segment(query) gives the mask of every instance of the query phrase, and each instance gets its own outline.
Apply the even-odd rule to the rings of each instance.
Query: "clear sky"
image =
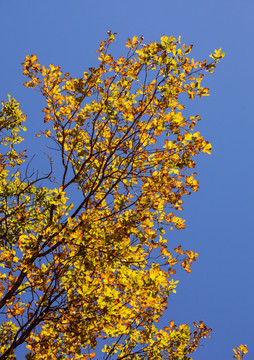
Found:
[[[0,100],[6,100],[9,93],[18,100],[24,113],[28,115],[27,126],[31,134],[42,125],[41,99],[38,93],[22,86],[24,81],[21,64],[27,54],[37,54],[40,63],[60,65],[74,77],[81,76],[83,71],[96,64],[97,55],[94,51],[107,35],[107,29],[118,33],[114,55],[124,54],[124,44],[128,37],[144,35],[145,42],[156,41],[164,34],[182,37],[182,43],[193,44],[193,57],[197,60],[207,59],[214,49],[222,48],[226,55],[213,75],[206,75],[205,84],[211,89],[211,96],[191,103],[190,114],[200,114],[203,120],[198,129],[213,145],[212,155],[199,156],[197,169],[200,189],[185,200],[183,216],[186,220],[187,229],[168,233],[167,237],[173,245],[184,244],[184,248],[196,250],[200,255],[189,276],[182,271],[175,278],[180,280],[177,293],[169,298],[168,308],[161,325],[172,319],[179,324],[202,320],[213,329],[212,336],[193,356],[194,360],[224,360],[233,358],[232,348],[242,343],[248,345],[249,353],[245,360],[254,359],[254,337],[253,333],[254,313],[254,263],[253,259],[254,247],[253,215],[254,187],[253,135],[254,131],[253,106],[253,71],[254,43],[253,38],[254,0],[216,0],[212,1],[196,0],[155,0],[117,0],[45,0],[41,1],[27,0],[7,0],[0,3],[0,36],[1,40],[0,75]],[[29,154],[37,153],[39,147],[38,138],[29,138]],[[21,352],[16,359],[24,359]]]

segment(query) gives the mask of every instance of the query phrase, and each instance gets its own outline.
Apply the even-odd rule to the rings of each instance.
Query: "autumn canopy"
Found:
[[[201,152],[210,154],[211,146],[194,127],[200,119],[198,115],[184,117],[182,112],[184,108],[179,99],[208,96],[208,89],[202,86],[204,72],[213,72],[216,64],[224,55],[220,49],[211,55],[211,62],[196,62],[188,57],[192,47],[180,46],[180,39],[163,36],[160,41],[145,45],[142,38],[135,37],[127,42],[127,56],[116,59],[109,53],[109,46],[114,40],[114,34],[110,32],[107,40],[102,42],[98,51],[99,65],[84,72],[82,78],[73,78],[67,73],[62,73],[59,66],[41,66],[35,55],[27,56],[23,64],[23,73],[27,78],[26,87],[38,89],[45,100],[43,131],[36,135],[46,137],[49,171],[33,170],[32,161],[21,148],[25,117],[19,108],[18,102],[12,98],[2,104],[0,124],[0,266],[0,302],[1,314],[0,337],[0,359],[19,359],[19,347],[26,346],[27,359],[174,359],[190,359],[202,339],[209,336],[210,329],[201,322],[177,325],[171,320],[165,328],[159,327],[159,321],[167,306],[167,299],[177,286],[176,271],[180,266],[190,273],[192,263],[198,255],[195,251],[182,249],[181,245],[173,249],[165,229],[184,228],[184,220],[179,216],[184,196],[198,190],[195,168],[195,156]],[[248,350],[244,347],[234,351],[239,359],[242,353]]]

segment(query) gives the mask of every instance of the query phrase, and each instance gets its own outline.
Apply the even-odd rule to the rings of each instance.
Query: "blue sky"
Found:
[[[194,355],[194,360],[223,360],[232,358],[232,348],[242,343],[248,345],[249,353],[245,360],[254,359],[254,346],[252,325],[254,321],[254,264],[253,260],[254,244],[253,218],[254,186],[253,137],[254,128],[253,109],[253,68],[254,46],[253,35],[254,1],[215,0],[211,2],[198,0],[163,1],[138,0],[118,1],[114,0],[102,1],[69,0],[19,1],[7,0],[0,3],[1,58],[0,63],[0,100],[6,100],[9,93],[18,100],[24,113],[28,115],[27,124],[31,135],[42,125],[41,98],[35,91],[24,88],[21,63],[27,54],[37,54],[40,63],[59,65],[73,76],[80,76],[85,69],[96,64],[97,56],[94,51],[106,36],[107,29],[118,33],[114,55],[124,54],[124,44],[128,37],[144,35],[145,42],[156,41],[164,34],[182,37],[182,43],[194,45],[192,55],[196,60],[208,58],[214,49],[222,48],[226,55],[214,74],[206,76],[204,83],[210,88],[211,96],[193,102],[188,109],[191,114],[200,114],[202,118],[198,131],[213,144],[212,156],[199,156],[197,169],[200,182],[200,191],[185,199],[183,216],[186,220],[187,229],[168,233],[168,240],[177,246],[180,242],[187,248],[196,250],[200,255],[189,276],[181,271],[178,276],[180,283],[176,294],[169,298],[168,309],[162,322],[173,319],[177,324],[202,320],[213,329],[212,335]],[[29,137],[29,154],[36,153],[39,148],[38,138]]]

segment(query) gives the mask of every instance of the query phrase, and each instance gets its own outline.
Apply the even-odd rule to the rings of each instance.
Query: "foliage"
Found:
[[[210,330],[201,322],[193,324],[193,330],[186,323],[177,327],[172,320],[163,330],[156,326],[167,306],[168,295],[175,292],[177,281],[173,276],[180,264],[188,273],[198,254],[190,250],[183,250],[181,245],[172,250],[164,236],[166,227],[180,229],[184,228],[184,220],[176,214],[182,207],[182,197],[198,190],[198,182],[195,177],[193,157],[201,152],[210,154],[211,146],[195,129],[199,116],[183,117],[183,107],[178,98],[185,94],[191,99],[208,95],[208,89],[200,85],[205,72],[213,72],[216,63],[225,55],[219,50],[212,54],[213,62],[195,62],[187,57],[193,47],[179,46],[180,40],[163,35],[160,41],[144,45],[142,37],[127,40],[128,55],[116,59],[107,51],[115,36],[109,31],[109,38],[100,44],[98,68],[91,68],[78,80],[62,73],[59,66],[51,65],[47,68],[39,64],[35,55],[27,56],[23,65],[27,88],[38,88],[45,100],[44,119],[45,129],[37,135],[54,142],[54,161],[49,157],[51,169],[47,175],[34,171],[30,174],[25,152],[18,152],[22,138],[18,134],[24,127],[25,118],[14,98],[2,103],[1,117],[0,200],[1,226],[0,263],[2,270],[0,277],[0,302],[1,314],[7,314],[0,328],[0,359],[15,359],[15,351],[24,343],[29,350],[26,359],[91,359],[100,355],[106,359],[188,359],[197,348],[202,338],[209,337]],[[101,355],[97,345],[103,346]]]
[[[236,348],[236,349],[234,348],[233,350],[235,355],[232,357],[237,359],[240,360],[243,358],[243,355],[248,353],[247,347],[246,345],[242,345],[241,343],[241,345]]]

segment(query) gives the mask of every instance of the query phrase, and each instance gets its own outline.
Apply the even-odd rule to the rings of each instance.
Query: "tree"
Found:
[[[193,331],[186,323],[177,327],[172,320],[163,330],[155,327],[167,306],[167,297],[175,291],[177,283],[173,276],[180,264],[188,273],[198,254],[190,250],[183,250],[181,245],[173,250],[165,237],[165,227],[184,229],[184,220],[177,215],[183,203],[182,197],[198,190],[193,157],[201,152],[210,154],[211,146],[194,128],[200,116],[184,117],[181,111],[185,108],[179,101],[179,95],[186,94],[191,99],[208,95],[208,89],[200,85],[205,72],[213,72],[216,64],[225,55],[219,50],[211,55],[213,62],[195,62],[187,57],[193,47],[179,46],[180,41],[172,37],[163,36],[160,41],[144,45],[142,37],[127,40],[128,55],[115,60],[108,52],[109,46],[114,40],[114,34],[110,32],[107,40],[101,43],[99,50],[99,66],[84,73],[82,78],[74,79],[62,73],[59,66],[51,65],[47,68],[39,64],[35,55],[25,57],[23,73],[29,80],[24,84],[29,88],[37,88],[45,99],[44,119],[45,129],[37,134],[54,143],[52,154],[48,154],[50,170],[47,174],[30,169],[31,159],[27,159],[26,151],[18,152],[22,139],[19,135],[25,119],[16,100],[11,98],[2,104],[1,117],[1,131],[0,218],[1,252],[0,305],[3,322],[0,327],[0,359],[15,359],[15,351],[24,343],[29,351],[26,359],[91,359],[99,355],[97,342],[103,346],[104,359],[187,359],[197,348],[202,338],[209,337],[210,329],[201,322],[193,324]]]

